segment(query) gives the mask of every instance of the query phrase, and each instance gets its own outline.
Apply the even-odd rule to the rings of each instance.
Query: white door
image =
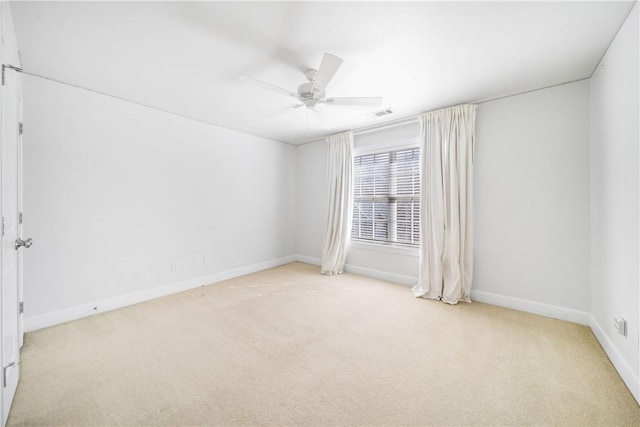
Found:
[[[1,290],[2,325],[1,329],[2,339],[2,424],[6,422],[19,378],[19,347],[20,343],[19,330],[18,252],[17,248],[19,225],[18,200],[19,200],[18,181],[19,111],[19,88],[17,72],[6,67],[4,85],[2,85],[2,130],[0,175],[1,181],[2,217],[1,221],[2,235],[1,255],[2,259]]]
[[[17,112],[19,125],[18,140],[17,163],[17,189],[18,193],[17,197],[18,223],[18,237],[24,236],[23,231],[23,175],[23,134],[22,130],[23,116],[22,91],[22,73],[16,73],[17,83],[17,93],[18,97]],[[24,299],[23,294],[23,262],[24,250],[22,245],[17,254],[18,277],[17,275],[18,285],[19,317],[18,324],[18,334],[19,348],[22,348],[24,340],[24,308],[23,303]],[[27,239],[25,244],[27,248],[31,246],[32,239]]]

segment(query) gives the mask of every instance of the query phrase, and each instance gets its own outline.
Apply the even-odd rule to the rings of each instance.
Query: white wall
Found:
[[[140,292],[154,295],[154,289],[191,279],[232,271],[247,272],[247,266],[263,267],[286,261],[295,253],[294,226],[295,147],[186,119],[120,100],[44,79],[26,75],[24,81],[25,103],[25,236],[32,237],[35,244],[25,253],[25,296],[27,321],[34,327],[64,319],[64,311],[83,315],[87,305]],[[172,273],[170,264],[176,260],[181,270]],[[205,256],[210,257],[210,265],[202,263]]]
[[[9,2],[2,1],[0,5],[1,9],[0,13],[1,17],[0,25],[2,32],[2,45],[0,48],[2,60],[2,64],[7,64],[19,67],[21,66],[19,56],[12,12]]]
[[[474,221],[475,227],[474,290],[585,312],[589,309],[589,81],[581,81],[482,104],[477,109],[477,143],[475,167]]]
[[[297,220],[296,237],[296,254],[310,258],[309,263],[320,258],[322,249],[324,227],[326,216],[327,184],[328,186],[326,159],[327,153],[325,141],[317,141],[312,143],[301,145],[296,148],[296,162],[297,166],[296,183],[296,216]]]
[[[637,4],[597,68],[591,80],[591,235],[592,241],[591,264],[591,300],[592,328],[634,395],[640,401],[638,381],[640,371],[638,325],[640,308],[639,303],[639,220],[639,182],[640,104],[639,8]],[[624,317],[628,323],[627,337],[618,334],[613,325],[614,317]]]
[[[530,304],[521,308],[586,323],[589,301],[589,84],[583,81],[481,104],[477,111],[477,144],[475,168],[475,267],[474,282],[475,298],[505,305],[514,305],[525,299]],[[325,142],[320,141],[298,147],[298,213],[300,224],[297,236],[297,251],[304,257],[320,259],[326,202]],[[418,258],[415,252],[387,252],[360,247],[349,250],[346,270],[381,277],[407,284],[416,283],[418,270]],[[385,138],[407,138],[406,128],[397,128],[397,134],[386,130]]]

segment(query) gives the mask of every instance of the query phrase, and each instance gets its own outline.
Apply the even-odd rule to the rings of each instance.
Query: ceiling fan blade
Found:
[[[275,109],[272,109],[268,111],[263,111],[262,114],[265,117],[272,117],[280,115],[298,108],[304,106],[304,104],[294,104],[292,105],[285,106],[283,107],[279,107]]]
[[[241,79],[249,81],[270,90],[284,94],[290,96],[297,98],[299,96],[293,92],[275,85],[247,76],[241,76]]]
[[[324,102],[330,105],[351,106],[376,106],[381,104],[384,98],[380,97],[336,97],[334,98],[327,98]]]
[[[317,74],[314,84],[314,86],[322,91],[324,91],[331,80],[341,65],[343,61],[342,59],[336,56],[331,54],[325,53]]]

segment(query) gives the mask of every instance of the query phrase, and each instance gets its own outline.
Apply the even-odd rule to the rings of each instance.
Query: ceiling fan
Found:
[[[248,79],[256,83],[265,88],[296,98],[299,103],[282,108],[276,112],[279,113],[305,106],[311,110],[322,104],[350,107],[363,107],[381,105],[383,97],[335,97],[327,98],[325,91],[327,86],[332,79],[343,62],[341,58],[325,52],[319,70],[309,69],[303,73],[308,81],[300,85],[295,92],[280,87],[248,76],[243,76],[243,78]]]

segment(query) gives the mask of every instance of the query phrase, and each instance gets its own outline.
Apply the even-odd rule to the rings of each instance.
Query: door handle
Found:
[[[15,242],[15,248],[16,250],[20,248],[22,246],[26,248],[32,247],[31,246],[33,242],[32,238],[29,238],[25,240],[23,240],[19,238],[17,238]]]

